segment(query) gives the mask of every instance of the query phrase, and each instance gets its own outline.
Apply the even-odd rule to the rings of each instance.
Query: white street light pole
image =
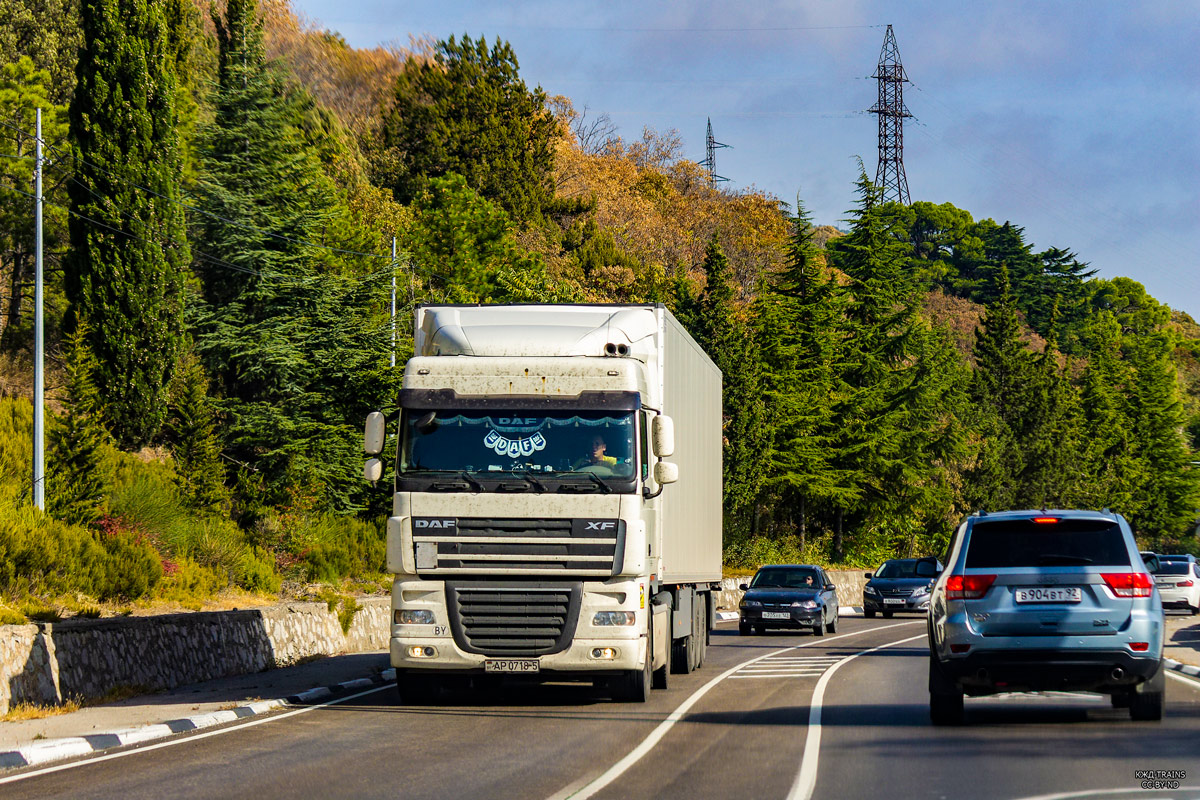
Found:
[[[36,110],[35,204],[35,285],[34,301],[35,309],[33,426],[32,486],[34,506],[45,511],[44,426],[44,374],[43,264],[42,135],[41,108]]]

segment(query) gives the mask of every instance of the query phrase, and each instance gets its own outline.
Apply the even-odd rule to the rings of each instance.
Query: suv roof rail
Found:
[[[976,510],[973,514],[973,516],[978,516],[982,517],[988,515],[988,513],[985,509],[980,509]]]

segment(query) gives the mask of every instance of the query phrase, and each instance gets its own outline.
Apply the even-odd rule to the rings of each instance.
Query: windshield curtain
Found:
[[[602,479],[633,480],[636,466],[634,412],[565,411],[543,412],[470,411],[447,409],[429,410],[405,409],[401,427],[403,438],[399,452],[399,473],[403,475],[465,472],[483,477],[523,474],[539,478],[591,474]]]

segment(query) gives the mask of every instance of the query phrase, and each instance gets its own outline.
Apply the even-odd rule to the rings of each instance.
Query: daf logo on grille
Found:
[[[587,530],[610,530],[616,528],[617,523],[612,521],[586,521]]]
[[[414,519],[413,523],[415,528],[436,528],[443,529],[456,527],[456,520],[452,518],[433,518],[431,519]]]

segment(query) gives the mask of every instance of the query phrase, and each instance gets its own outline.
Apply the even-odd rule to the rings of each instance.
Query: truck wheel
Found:
[[[693,637],[689,635],[676,640],[671,647],[671,671],[678,674],[689,674],[692,663],[692,656],[693,648],[692,641]]]
[[[397,677],[397,690],[400,702],[405,705],[426,705],[435,703],[441,694],[442,682],[438,676],[425,674],[399,673]]]
[[[653,670],[653,675],[652,688],[664,690],[669,689],[669,676],[672,670],[672,657],[675,647],[670,645],[665,649],[666,661],[662,666],[657,669]]]
[[[629,671],[611,681],[610,686],[612,690],[613,699],[620,702],[641,703],[647,702],[650,695],[652,679],[652,640],[648,636],[646,658],[642,669]]]
[[[696,657],[695,668],[698,669],[705,663],[708,633],[708,595],[698,595],[698,600],[696,612],[696,623],[693,628],[693,637],[696,641]]]

